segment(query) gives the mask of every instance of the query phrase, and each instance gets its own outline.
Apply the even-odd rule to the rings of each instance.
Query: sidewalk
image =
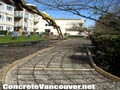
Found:
[[[120,88],[120,84],[119,82],[115,82],[103,76],[92,68],[91,68],[89,64],[89,60],[87,56],[86,47],[90,42],[89,40],[81,39],[69,39],[69,40],[57,44],[52,48],[44,52],[40,53],[39,53],[34,57],[27,61],[21,64],[19,64],[9,70],[5,77],[5,84],[13,84],[11,85],[17,84],[21,85],[40,84],[57,84],[55,85],[64,84],[72,84],[77,85],[86,84],[86,85],[90,84],[94,84],[96,88],[96,90],[119,90]]]

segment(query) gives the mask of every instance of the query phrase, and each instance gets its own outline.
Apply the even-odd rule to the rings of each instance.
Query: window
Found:
[[[3,30],[3,26],[0,26],[0,30]]]
[[[18,12],[18,16],[21,17],[22,17],[22,12]]]
[[[0,9],[3,9],[3,3],[0,3]]]
[[[31,18],[33,18],[33,15],[31,13]]]
[[[50,24],[45,24],[45,26],[50,26]]]
[[[0,3],[0,8],[2,5],[2,3]]]
[[[7,6],[7,10],[9,11],[13,11],[13,7],[9,6]]]
[[[11,31],[12,29],[12,27],[6,27],[7,32],[8,31]]]
[[[12,22],[12,17],[6,17],[6,20],[10,22]]]
[[[28,13],[25,13],[25,18],[28,19],[29,15]]]
[[[30,21],[30,25],[33,25],[32,21],[31,23]]]
[[[45,24],[45,26],[48,26],[48,24]]]
[[[2,15],[0,15],[0,21],[3,21],[4,20],[4,16]]]

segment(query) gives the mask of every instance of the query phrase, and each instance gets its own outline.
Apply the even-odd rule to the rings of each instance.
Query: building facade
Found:
[[[34,20],[34,24],[36,21],[36,24],[34,26],[36,32],[42,33],[47,31],[48,30],[52,30],[53,28],[53,26],[50,26],[41,16],[37,15],[35,15],[35,19],[37,20]]]
[[[30,12],[23,8],[22,10],[17,10],[13,5],[9,5],[3,2],[0,2],[0,30],[6,30],[10,32],[14,31],[15,30],[20,31],[18,32],[22,32],[20,33],[21,35],[23,31],[24,32],[28,32],[26,31],[33,32],[38,32],[40,33],[45,32],[49,32],[53,34],[54,35],[58,35],[57,31],[54,27],[50,25],[40,16]],[[67,34],[72,35],[79,35],[79,32],[77,31],[69,31],[69,28],[73,27],[73,25],[77,25],[81,24],[82,27],[85,22],[85,20],[79,19],[70,19],[59,18],[55,19],[55,20],[58,26],[60,26],[61,30],[63,35]],[[32,5],[31,3],[30,5]]]
[[[6,4],[4,1],[0,1],[0,30],[7,30],[9,32],[13,32],[14,30],[23,31],[28,31],[33,32],[34,30],[34,15],[33,13],[29,12],[26,10],[25,9],[21,10],[16,10],[14,6],[9,4]]]
[[[0,1],[0,30],[5,30],[10,31],[8,32],[14,31],[14,6],[6,4],[6,3]]]
[[[27,10],[23,9],[23,10],[18,11],[20,10],[15,10],[15,19],[14,26],[15,24],[15,29],[17,29],[17,30],[22,32],[23,31],[28,31],[33,32],[34,30],[34,14],[27,11]]]
[[[34,14],[34,32],[40,32],[40,28],[42,28],[38,26],[40,26],[40,22],[41,16],[40,16],[36,14]]]
[[[74,35],[79,35],[79,31],[71,30],[68,29],[72,28],[74,25],[77,26],[81,25],[82,28],[85,22],[85,20],[81,19],[75,19],[67,18],[69,19],[62,18],[58,18],[56,19],[55,20],[58,26],[60,26],[61,30],[64,36],[65,34]]]
[[[81,23],[81,27],[83,27],[83,25],[85,22],[85,20],[81,19],[70,19],[59,18],[55,19],[55,20],[58,26],[60,26],[61,30],[63,35],[67,34],[72,35],[79,35],[80,34],[79,31],[76,31],[72,30],[74,31],[69,31],[69,29],[73,27],[73,25],[79,26]],[[34,26],[38,28],[37,29],[36,32],[40,32],[39,33],[48,31],[52,33],[54,34],[52,35],[58,35],[57,31],[54,27],[49,25],[46,21],[42,19],[43,18],[39,16],[40,18],[38,19],[39,21],[37,25],[38,26]]]

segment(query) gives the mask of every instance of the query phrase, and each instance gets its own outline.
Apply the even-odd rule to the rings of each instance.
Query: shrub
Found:
[[[0,35],[6,35],[7,33],[7,31],[5,30],[0,30]]]
[[[101,64],[102,63],[106,65],[108,64],[110,66],[109,70],[110,68],[111,72],[118,76],[120,76],[120,69],[118,72],[118,68],[120,68],[120,59],[119,61],[120,57],[120,35],[102,35],[96,36],[98,35],[95,35],[91,36],[91,39],[93,44],[96,48],[96,52],[99,51],[104,53],[106,54],[99,58],[102,58]]]
[[[27,34],[27,32],[22,32],[22,34],[23,36]]]
[[[13,32],[10,32],[7,34],[11,36]]]

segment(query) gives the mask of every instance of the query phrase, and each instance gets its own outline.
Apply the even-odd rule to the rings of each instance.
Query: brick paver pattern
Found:
[[[8,72],[5,78],[5,83],[8,84],[24,84],[22,85],[31,84],[58,84],[56,85],[63,84],[73,84],[77,85],[86,84],[95,84],[96,90],[120,90],[120,82],[118,82],[112,81],[112,80],[105,77],[89,66],[89,59],[87,55],[86,45],[90,44],[90,41],[85,39],[69,39],[64,42],[58,43],[55,44],[57,45],[52,45],[55,47],[41,54],[39,54],[26,62],[19,65],[17,65]]]

